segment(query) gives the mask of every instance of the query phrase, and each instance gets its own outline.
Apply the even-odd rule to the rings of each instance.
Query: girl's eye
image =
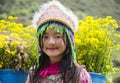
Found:
[[[44,35],[43,38],[43,39],[47,39],[49,37]]]
[[[56,38],[62,38],[62,36],[61,35],[57,35]]]

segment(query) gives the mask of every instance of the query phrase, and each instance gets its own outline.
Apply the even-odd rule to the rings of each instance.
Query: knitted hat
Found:
[[[42,27],[47,23],[50,21],[61,23],[63,25],[65,25],[66,30],[68,38],[70,42],[72,52],[73,60],[74,61],[76,61],[76,54],[74,42],[74,38],[73,34],[74,36],[74,31],[78,30],[77,29],[78,24],[78,20],[76,16],[72,13],[72,11],[63,6],[59,1],[53,0],[54,1],[49,1],[49,2],[44,4],[40,7],[39,11],[34,14],[33,21],[33,26],[37,29],[38,33],[38,36],[42,31],[43,33],[42,29],[43,31]]]

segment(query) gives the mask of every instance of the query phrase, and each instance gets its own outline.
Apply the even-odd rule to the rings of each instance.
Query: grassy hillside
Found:
[[[85,16],[90,15],[97,17],[101,16],[102,17],[110,15],[117,20],[118,20],[118,24],[120,21],[119,22],[120,18],[120,0],[58,0],[61,2],[66,6],[68,7],[75,12],[75,14],[80,18],[78,19],[83,19]],[[27,0],[0,0],[0,19],[7,19],[5,18],[9,15],[19,16],[19,21],[24,23],[24,24],[28,25],[32,22],[30,22],[32,18],[32,16],[35,10],[37,10],[39,6],[40,5],[45,2],[50,1],[48,0],[33,0],[35,1]]]
[[[108,15],[113,16],[113,18],[117,19],[115,20],[120,20],[120,10],[119,12],[120,8],[120,1],[118,0],[67,0],[63,1],[65,0],[60,0],[61,2],[65,2],[62,4],[66,4],[65,5],[70,7],[78,16],[80,18],[81,17],[81,13],[82,11],[84,15],[91,15],[96,17],[101,16],[101,17],[108,16]]]

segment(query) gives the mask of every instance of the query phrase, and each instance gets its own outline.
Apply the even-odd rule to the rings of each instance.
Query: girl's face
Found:
[[[61,33],[55,31],[53,28],[48,28],[50,29],[47,29],[43,35],[42,39],[43,37],[43,42],[44,46],[43,44],[43,49],[42,49],[44,53],[45,53],[49,56],[50,60],[50,61],[54,63],[55,62],[60,61],[63,55],[61,54],[65,51],[66,47],[66,36],[63,36],[63,34],[59,34]]]

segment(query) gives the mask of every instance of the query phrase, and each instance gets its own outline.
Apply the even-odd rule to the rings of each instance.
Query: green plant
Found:
[[[116,46],[119,51],[120,47],[120,43],[117,41],[120,40],[120,35],[118,32],[117,34],[115,29],[119,28],[118,27],[118,23],[117,25],[116,20],[112,19],[112,17],[110,16],[105,17],[107,18],[96,18],[96,19],[91,16],[87,16],[89,17],[86,17],[85,21],[79,21],[79,25],[78,30],[75,34],[75,42],[77,50],[77,56],[79,65],[80,64],[84,64],[89,72],[93,72],[100,73],[107,75],[109,71],[113,71],[116,69],[113,66],[112,58],[111,54],[114,48],[115,50]]]
[[[28,70],[31,66],[34,61],[35,61],[37,53],[38,53],[37,48],[36,31],[36,30],[31,27],[33,26],[28,26],[26,27],[22,25],[24,24],[20,23],[16,23],[15,21],[17,18],[18,17],[9,16],[9,21],[1,20],[0,21],[0,69],[17,69]]]

